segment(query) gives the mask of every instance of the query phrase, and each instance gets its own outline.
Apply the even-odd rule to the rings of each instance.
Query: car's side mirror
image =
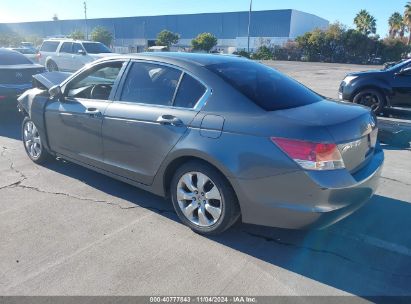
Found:
[[[403,69],[398,73],[397,73],[398,75],[411,76],[411,67],[407,67]]]
[[[78,55],[86,55],[86,52],[84,50],[80,49],[79,51],[78,49]]]
[[[64,99],[63,93],[60,86],[58,85],[52,86],[49,90],[50,97],[53,99],[57,99],[60,100]]]

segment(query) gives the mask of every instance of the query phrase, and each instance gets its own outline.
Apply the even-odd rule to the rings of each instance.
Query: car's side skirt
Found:
[[[130,179],[112,173],[108,171],[102,169],[74,159],[58,153],[55,153],[55,156],[76,164],[99,173],[115,179],[131,185],[159,196],[164,197],[161,193],[156,192],[154,188],[148,185],[146,185],[142,184]]]

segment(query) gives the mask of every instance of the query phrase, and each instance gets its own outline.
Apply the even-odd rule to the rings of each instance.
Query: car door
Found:
[[[101,128],[105,111],[113,97],[121,73],[125,65],[124,61],[117,60],[98,64],[80,74],[63,86],[62,90],[65,98],[59,101],[55,100],[48,104],[46,108],[45,115],[49,143],[52,150],[62,155],[97,167],[101,166],[103,159],[103,155],[101,133]]]
[[[78,70],[88,63],[90,63],[92,60],[89,59],[88,56],[81,43],[76,42],[74,43],[73,44],[73,52],[71,61],[71,65],[73,70]]]
[[[58,66],[59,70],[66,71],[70,71],[71,69],[72,46],[74,44],[71,42],[63,42],[59,50],[56,62],[57,66]]]
[[[131,64],[115,99],[107,108],[102,128],[104,152],[104,159],[107,170],[119,175],[148,185],[152,183],[154,177],[167,154],[187,131],[189,125],[199,111],[199,106],[210,91],[203,83],[179,69],[168,65],[139,61]]]
[[[390,100],[392,106],[397,107],[411,107],[411,72],[407,71],[402,72],[398,72],[393,75],[392,85],[393,95]],[[401,69],[410,68],[411,64],[407,65]]]

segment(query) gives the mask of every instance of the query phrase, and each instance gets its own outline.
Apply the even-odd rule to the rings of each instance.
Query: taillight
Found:
[[[273,137],[270,139],[277,145],[292,159],[305,169],[310,170],[329,170],[345,168],[344,162],[340,152],[336,144],[323,143],[319,143],[297,140]]]
[[[36,58],[38,62],[42,56],[40,52],[36,54]]]

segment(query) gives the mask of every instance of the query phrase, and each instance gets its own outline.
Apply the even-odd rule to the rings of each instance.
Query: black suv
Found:
[[[339,89],[339,99],[364,105],[369,107],[377,114],[381,113],[385,107],[411,107],[411,59],[409,59],[383,70],[368,71],[348,74],[342,82]]]

